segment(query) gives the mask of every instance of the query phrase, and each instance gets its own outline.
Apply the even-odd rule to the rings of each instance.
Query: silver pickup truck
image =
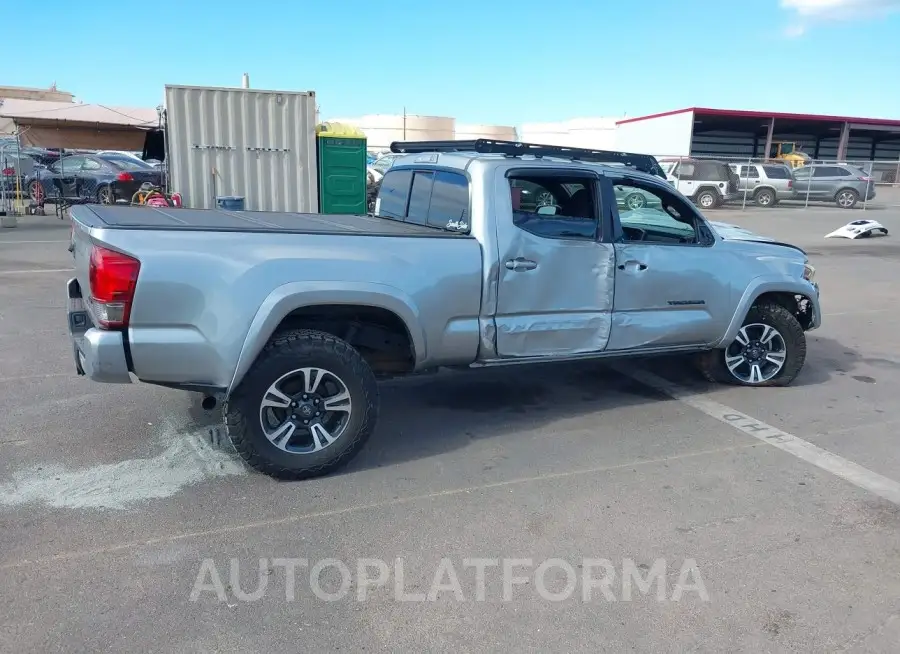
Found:
[[[67,283],[68,318],[77,372],[101,383],[143,382],[203,393],[207,410],[222,405],[230,441],[249,465],[271,476],[296,479],[325,474],[347,463],[362,447],[375,426],[379,410],[377,379],[451,367],[480,367],[551,361],[694,353],[699,370],[710,380],[749,386],[787,386],[802,368],[806,354],[805,332],[820,326],[821,314],[814,272],[802,250],[731,226],[709,222],[641,156],[547,148],[479,141],[460,144],[395,144],[396,151],[407,152],[383,177],[373,216],[347,216],[79,205],[71,210],[75,276]],[[637,209],[616,201],[635,192],[645,196]]]

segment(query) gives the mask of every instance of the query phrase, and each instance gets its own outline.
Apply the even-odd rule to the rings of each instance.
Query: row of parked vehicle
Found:
[[[14,153],[8,150],[1,151],[2,162],[3,192],[6,197],[22,196],[35,205],[41,206],[48,201],[63,200],[70,204],[88,202],[111,204],[121,200],[130,200],[144,183],[161,186],[165,172],[163,163],[156,161],[143,161],[137,153],[122,151],[56,151],[55,157],[32,152],[36,148],[30,148]],[[10,157],[16,157],[15,163],[10,162]]]
[[[726,161],[691,158],[663,158],[658,161],[668,181],[702,209],[714,209],[729,203],[750,202],[760,207],[773,207],[784,201],[834,202],[840,208],[851,209],[861,201],[871,201],[876,196],[875,179],[864,171],[851,165],[811,164],[795,168],[786,163],[730,163]],[[368,182],[373,203],[377,187],[386,172],[401,155],[392,153],[373,159],[368,165]],[[637,193],[632,193],[619,200],[630,209],[639,209],[654,201],[652,197]]]
[[[729,163],[722,161],[683,158],[679,159],[664,159],[660,161],[667,178],[682,193],[704,209],[716,208],[726,203],[748,200],[761,207],[772,207],[783,201],[833,202],[840,208],[851,209],[861,201],[871,201],[876,196],[875,179],[863,170],[847,164],[812,164],[795,168],[783,163]]]

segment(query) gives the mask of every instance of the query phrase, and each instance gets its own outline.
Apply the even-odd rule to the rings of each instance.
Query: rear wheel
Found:
[[[757,206],[764,207],[772,207],[775,203],[775,193],[770,189],[763,188],[756,191],[754,195],[754,201]]]
[[[711,209],[715,208],[719,205],[720,197],[716,191],[708,189],[702,189],[696,196],[696,201],[699,206],[704,209]]]
[[[97,203],[107,205],[113,203],[112,196],[112,191],[110,185],[103,185],[98,188],[97,193]]]
[[[805,363],[806,351],[806,341],[805,334],[797,318],[786,308],[777,304],[760,304],[750,310],[735,340],[725,348],[702,353],[698,359],[698,365],[702,374],[711,382],[748,386],[787,386],[796,378]]]
[[[835,201],[838,207],[845,209],[850,209],[854,207],[858,201],[860,195],[853,189],[848,189],[842,189],[835,195]]]
[[[296,480],[326,475],[346,465],[361,449],[374,429],[379,407],[378,388],[372,371],[357,351],[346,342],[330,334],[309,330],[296,330],[276,336],[266,347],[226,404],[225,411],[226,427],[232,444],[248,465],[272,477]]]

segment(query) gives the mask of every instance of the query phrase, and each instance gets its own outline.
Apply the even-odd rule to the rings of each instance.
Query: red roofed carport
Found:
[[[689,130],[691,134],[680,136],[678,142],[690,152],[652,152],[658,155],[673,154],[729,158],[766,157],[773,141],[795,142],[814,159],[821,160],[900,162],[900,120],[843,116],[738,110],[692,107],[673,111],[617,121],[618,132],[626,137],[618,144],[621,149],[628,149],[629,143],[646,144],[653,139],[654,129],[658,129],[660,136],[664,134],[663,124]],[[665,136],[662,141],[676,142]],[[659,128],[651,127],[655,122]]]

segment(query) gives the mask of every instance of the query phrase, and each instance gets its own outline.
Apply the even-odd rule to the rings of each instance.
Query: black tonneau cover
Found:
[[[139,207],[107,205],[78,205],[70,209],[73,218],[88,226],[115,229],[236,232],[273,232],[319,234],[356,234],[370,236],[413,236],[458,238],[465,235],[449,231],[370,216],[309,214],[274,212],[228,211],[213,209],[208,210],[202,209]]]

